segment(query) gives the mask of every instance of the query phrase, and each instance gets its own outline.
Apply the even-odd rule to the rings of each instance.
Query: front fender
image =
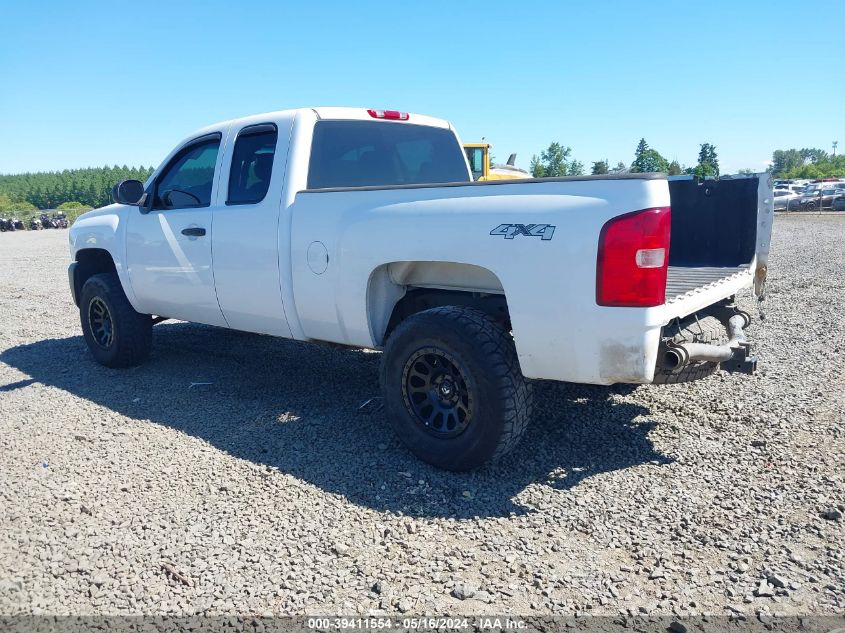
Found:
[[[114,204],[82,214],[69,229],[69,242],[71,259],[76,262],[80,251],[87,249],[98,249],[108,252],[112,259],[125,294],[133,308],[138,310],[138,303],[131,285],[126,259],[126,226],[127,214],[136,208],[125,205]]]

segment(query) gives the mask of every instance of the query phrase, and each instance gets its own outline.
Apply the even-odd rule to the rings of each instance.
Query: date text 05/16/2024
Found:
[[[379,617],[312,617],[307,620],[306,624],[307,628],[319,631],[350,630],[414,631],[423,630],[464,630],[468,629],[479,630],[504,631],[508,630],[515,631],[523,630],[527,627],[525,621],[519,618],[507,617],[479,617],[475,618],[455,617],[405,617],[401,618]]]

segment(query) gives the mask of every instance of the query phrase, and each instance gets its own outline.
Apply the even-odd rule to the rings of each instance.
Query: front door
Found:
[[[190,141],[177,152],[158,176],[148,192],[148,201],[145,207],[130,211],[126,240],[128,271],[131,285],[142,312],[166,317],[219,326],[227,326],[217,301],[212,270],[212,209],[216,194],[216,177],[220,161],[221,133],[215,133]]]

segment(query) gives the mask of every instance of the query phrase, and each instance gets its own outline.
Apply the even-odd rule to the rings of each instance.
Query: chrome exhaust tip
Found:
[[[666,350],[663,357],[663,367],[669,371],[676,372],[682,369],[687,364],[689,359],[687,355],[683,353],[683,348],[671,348]]]

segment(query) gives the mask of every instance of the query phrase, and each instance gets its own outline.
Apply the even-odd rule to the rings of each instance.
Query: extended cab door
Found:
[[[212,206],[216,193],[216,175],[220,169],[222,133],[217,132],[191,140],[179,149],[156,178],[147,192],[148,201],[145,206],[130,212],[127,226],[126,253],[130,281],[141,312],[172,318],[220,326],[226,325],[216,298],[212,268]]]
[[[279,251],[280,209],[292,121],[292,117],[261,121],[256,117],[231,129],[221,182],[220,204],[213,211],[214,234],[212,239],[216,290],[220,307],[230,328],[291,338],[291,331],[285,315],[280,278],[280,259],[288,260],[289,253]]]

